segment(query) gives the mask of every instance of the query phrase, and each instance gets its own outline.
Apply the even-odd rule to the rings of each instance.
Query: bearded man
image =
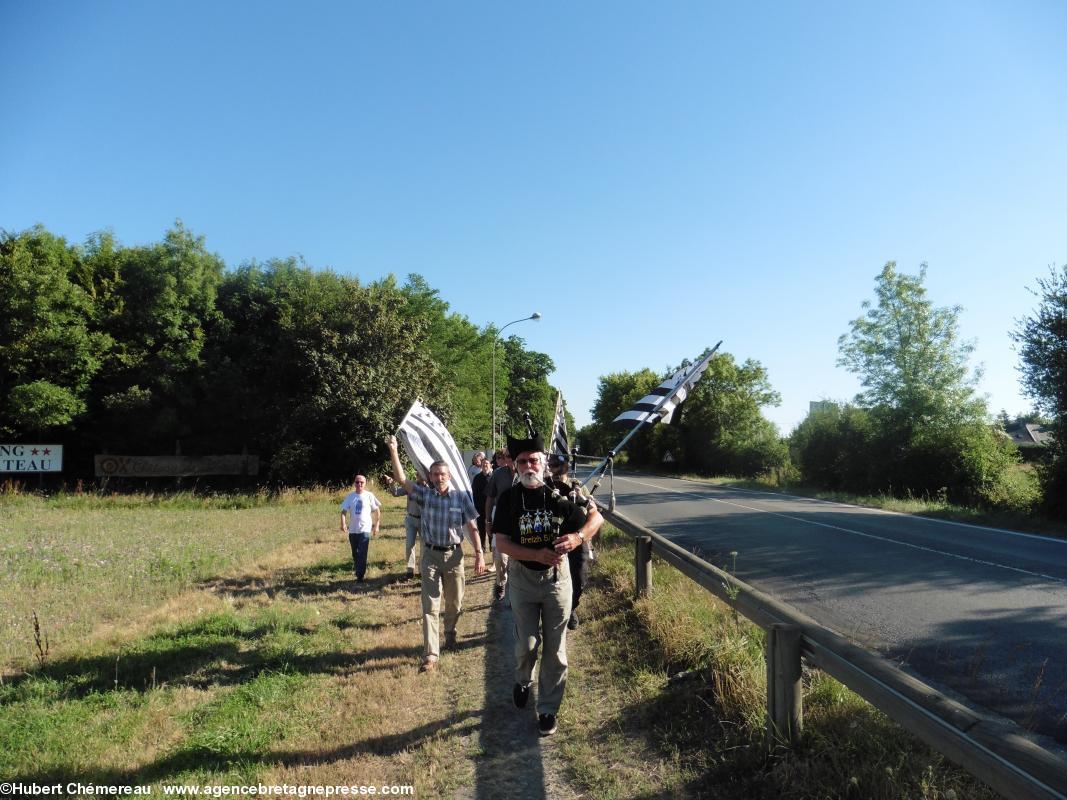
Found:
[[[543,481],[547,458],[540,436],[532,439],[508,440],[508,450],[518,472],[519,482],[502,493],[497,501],[492,530],[497,536],[497,549],[509,557],[508,568],[510,600],[516,627],[514,704],[521,709],[527,705],[534,669],[542,643],[536,708],[540,735],[547,736],[556,732],[558,711],[565,691],[567,673],[566,636],[571,609],[572,591],[567,553],[579,547],[596,530],[581,509]]]

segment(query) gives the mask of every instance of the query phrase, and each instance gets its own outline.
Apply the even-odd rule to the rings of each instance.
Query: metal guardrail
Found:
[[[606,519],[635,539],[635,576],[638,595],[646,594],[651,586],[650,556],[654,553],[767,631],[768,709],[768,739],[772,746],[788,745],[800,735],[802,724],[801,659],[828,673],[923,741],[1011,800],[1067,800],[1067,762],[1027,738],[1016,724],[973,711],[913,677],[886,660],[855,645],[805,615],[746,584],[618,512],[600,507]]]

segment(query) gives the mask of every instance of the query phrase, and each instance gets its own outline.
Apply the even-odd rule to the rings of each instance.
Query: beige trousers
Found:
[[[509,589],[511,607],[515,622],[515,656],[516,660],[515,681],[523,685],[529,684],[538,658],[538,649],[541,645],[541,663],[539,672],[536,710],[538,714],[557,714],[564,694],[568,669],[566,650],[567,623],[571,612],[572,592],[568,559],[564,558],[559,568],[540,571],[523,566],[517,559],[511,559]]]
[[[501,552],[496,545],[496,539],[499,534],[493,534],[493,561],[496,568],[496,585],[503,587],[507,586],[508,578],[508,572],[509,556]]]
[[[461,613],[464,590],[464,563],[462,547],[457,545],[450,552],[443,552],[429,548],[424,541],[421,551],[421,593],[423,617],[424,649],[424,658],[437,660],[440,656],[439,623],[442,595],[444,600],[444,627],[446,634],[455,633],[458,620]]]

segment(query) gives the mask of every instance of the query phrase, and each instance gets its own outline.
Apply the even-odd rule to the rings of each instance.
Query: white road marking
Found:
[[[760,513],[768,514],[798,522],[834,530],[878,541],[900,545],[900,546],[986,566],[998,568],[1059,583],[1067,583],[1067,579],[1030,571],[1004,564],[974,558],[856,530],[749,506],[736,502],[715,498],[700,497],[702,499]],[[616,475],[616,479],[685,496],[698,496],[693,493],[670,488]]]

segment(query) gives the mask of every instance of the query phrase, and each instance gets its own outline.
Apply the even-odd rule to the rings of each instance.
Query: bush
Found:
[[[790,436],[790,452],[804,482],[831,490],[938,499],[964,504],[1026,511],[1036,500],[1033,480],[1018,471],[1018,449],[985,423],[974,419],[941,425],[917,425],[888,409],[865,410],[848,405],[832,404],[809,415]]]
[[[835,491],[841,490],[861,493],[875,491],[874,486],[877,482],[871,473],[870,466],[872,459],[867,455],[874,439],[869,412],[854,406],[833,403],[814,411],[794,430],[789,440],[790,455],[803,482]]]

